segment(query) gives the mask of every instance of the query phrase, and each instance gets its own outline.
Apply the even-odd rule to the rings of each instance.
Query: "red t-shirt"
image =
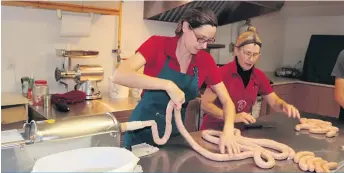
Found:
[[[167,56],[170,56],[169,67],[174,70],[180,72],[180,66],[176,56],[176,50],[177,44],[179,37],[156,36],[152,36],[147,40],[139,47],[137,51],[141,53],[145,59],[146,63],[144,69],[144,74],[148,75],[156,78],[162,69],[164,64],[167,59]],[[193,69],[196,65],[198,68],[198,73],[199,77],[198,82],[199,89],[204,82],[208,85],[215,85],[221,82],[222,80],[219,70],[212,56],[208,52],[201,50],[194,57],[194,63],[191,61],[189,66],[187,70],[187,74],[193,76],[194,74]]]
[[[251,114],[251,109],[256,100],[258,92],[261,95],[267,95],[273,92],[273,88],[272,88],[268,79],[264,73],[260,70],[256,68],[253,69],[249,82],[245,89],[244,84],[240,76],[237,71],[237,67],[234,59],[233,61],[221,67],[220,68],[220,72],[222,76],[223,81],[231,98],[235,105],[236,113],[246,112]],[[201,129],[207,129],[211,126],[220,126],[223,121],[212,116],[206,115],[203,120]],[[221,108],[222,108],[222,104],[217,98],[214,103],[214,104]]]

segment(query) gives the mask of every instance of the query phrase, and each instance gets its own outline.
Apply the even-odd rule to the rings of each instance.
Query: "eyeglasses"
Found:
[[[261,56],[261,55],[260,51],[259,53],[252,53],[248,51],[246,51],[242,49],[241,49],[245,56],[245,58],[251,58],[249,57],[257,58]]]
[[[207,38],[197,36],[197,35],[194,30],[191,26],[192,25],[189,25],[192,31],[196,38],[198,43],[214,43],[215,42],[215,38],[205,39]]]

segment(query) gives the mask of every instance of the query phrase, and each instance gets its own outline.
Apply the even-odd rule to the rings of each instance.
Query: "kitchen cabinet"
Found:
[[[2,5],[7,6],[29,7],[39,8],[44,9],[59,9],[64,11],[92,13],[108,15],[119,15],[120,11],[120,1],[85,1],[87,0],[81,1],[55,1],[51,0],[35,1],[15,1],[11,0],[9,1],[1,1]]]
[[[294,105],[300,112],[304,112],[322,115],[332,117],[338,117],[340,109],[340,107],[334,99],[334,88],[332,87],[313,84],[303,83],[295,83],[293,84],[285,84],[277,85],[273,86],[274,91],[280,98],[284,100],[288,103]],[[261,110],[260,112],[261,116],[268,115],[276,112],[268,105],[266,101],[263,101]]]
[[[269,107],[269,106],[266,100],[264,98],[261,105],[261,108],[259,116],[264,116],[268,115]]]
[[[126,111],[114,112],[114,114],[118,122],[121,123],[128,122],[130,117],[132,113],[132,110],[128,111]],[[120,142],[122,148],[122,146],[124,134],[123,132],[121,135]]]
[[[335,101],[334,96],[334,88],[328,87],[317,87],[318,100],[317,105],[317,113],[321,115],[326,115],[332,117],[336,117],[336,119],[339,115],[340,109],[340,105]]]
[[[334,88],[332,87],[320,86],[308,84],[297,84],[295,90],[296,88],[295,95],[295,105],[300,111],[317,114],[327,116],[334,117],[338,117],[339,113],[340,107],[336,102],[334,99]]]
[[[28,105],[29,101],[23,96],[19,93],[20,94],[14,93],[10,93],[2,92],[1,95],[1,124],[4,125],[8,125],[16,123],[21,123],[25,122],[28,118]]]
[[[317,113],[317,103],[319,95],[317,92],[318,92],[318,87],[316,86],[305,84],[297,84],[295,85],[294,98],[294,106],[300,110],[301,111],[311,113]]]
[[[284,100],[288,103],[290,104],[294,104],[294,92],[295,84],[291,83],[293,84],[287,84],[277,85],[273,86],[274,91],[280,98]],[[266,108],[267,106],[268,111],[265,111],[269,114],[272,114],[276,112],[266,103],[267,104]]]

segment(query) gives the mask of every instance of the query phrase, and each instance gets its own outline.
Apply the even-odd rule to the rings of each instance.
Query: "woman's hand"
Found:
[[[185,96],[184,92],[173,82],[171,81],[170,80],[166,86],[166,90],[171,99],[176,106],[176,109],[179,110],[180,110],[182,105],[185,101]]]
[[[226,148],[228,153],[230,156],[233,156],[233,154],[238,154],[240,153],[240,149],[239,146],[236,141],[236,136],[235,138],[234,134],[233,130],[226,130],[221,134],[219,144],[220,152],[224,155]]]
[[[240,112],[242,113],[236,114],[235,119],[235,123],[244,122],[245,124],[249,124],[257,122],[256,121],[256,119],[251,115],[245,112]]]
[[[300,119],[300,114],[297,108],[294,107],[294,106],[287,103],[283,103],[282,106],[282,111],[287,114],[290,119],[291,117]]]

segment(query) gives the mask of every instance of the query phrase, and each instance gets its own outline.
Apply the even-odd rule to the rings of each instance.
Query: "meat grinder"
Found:
[[[86,93],[86,99],[89,100],[98,99],[103,98],[98,87],[98,82],[102,81],[104,77],[104,72],[103,68],[99,65],[82,65],[78,64],[71,68],[71,58],[92,58],[96,57],[99,53],[98,51],[71,50],[70,50],[57,49],[57,55],[65,58],[63,66],[63,69],[55,68],[55,80],[63,84],[68,88],[68,85],[61,79],[73,79],[76,83],[73,89],[82,91]]]
[[[121,143],[121,130],[119,121],[116,118],[115,114],[108,112],[107,113],[72,116],[70,116],[52,119],[26,122],[21,129],[18,130],[15,136],[19,136],[22,137],[18,139],[12,137],[11,140],[1,141],[1,155],[2,157],[1,164],[6,166],[1,166],[1,172],[33,172],[33,167],[37,161],[37,160],[50,155],[77,149],[95,147],[120,147]]]

